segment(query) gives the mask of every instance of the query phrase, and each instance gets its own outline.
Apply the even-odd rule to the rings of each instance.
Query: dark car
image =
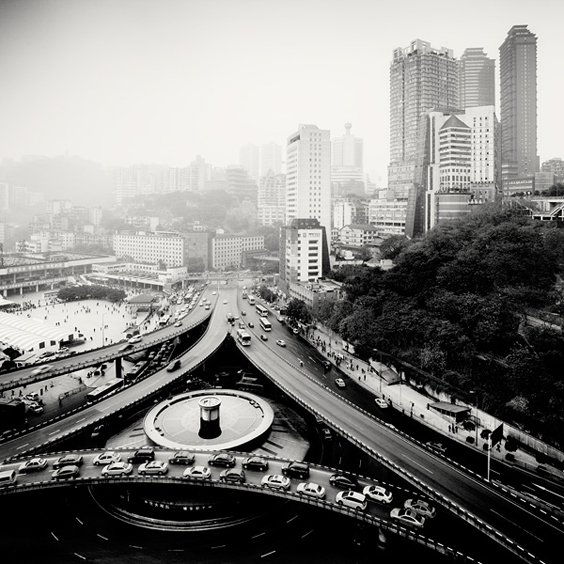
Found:
[[[309,465],[306,463],[293,461],[286,466],[282,468],[283,475],[288,477],[302,479],[307,479],[309,476]]]
[[[269,466],[268,462],[265,458],[258,456],[252,456],[245,458],[242,462],[242,466],[244,469],[262,471],[266,471]]]
[[[66,466],[78,466],[82,465],[83,461],[82,455],[72,454],[68,454],[61,457],[56,460],[53,464],[53,468],[58,468]]]
[[[208,463],[211,466],[220,466],[228,468],[232,468],[236,465],[236,461],[235,457],[227,453],[220,453],[213,455],[209,458]]]
[[[184,465],[192,465],[195,461],[195,455],[187,451],[177,451],[169,460],[169,464]]]
[[[357,489],[359,486],[357,480],[352,476],[344,474],[337,473],[332,475],[329,479],[330,485],[338,487],[345,489]]]
[[[220,481],[234,483],[238,483],[240,484],[245,482],[245,474],[244,470],[230,468],[223,470],[220,474]]]
[[[128,457],[128,462],[133,463],[140,463],[154,460],[155,456],[154,451],[152,447],[143,447],[136,450],[133,454]]]
[[[254,323],[250,322],[248,322],[248,326],[251,328],[254,328]]]
[[[66,465],[56,469],[53,473],[52,476],[53,479],[65,479],[74,478],[78,476],[80,472],[79,466],[75,465]]]

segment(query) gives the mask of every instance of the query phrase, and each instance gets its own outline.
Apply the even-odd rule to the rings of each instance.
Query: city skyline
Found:
[[[564,125],[558,97],[563,78],[554,70],[559,68],[558,16],[564,9],[557,1],[546,0],[534,8],[523,2],[474,3],[471,13],[465,14],[457,26],[442,14],[451,14],[451,3],[437,2],[432,12],[409,1],[410,20],[405,22],[402,14],[384,13],[372,2],[362,0],[325,2],[285,3],[244,0],[237,2],[168,2],[165,11],[157,3],[127,0],[95,3],[61,0],[4,2],[0,7],[0,45],[4,54],[0,69],[6,79],[0,96],[4,126],[0,135],[0,158],[18,158],[29,153],[54,157],[68,152],[112,167],[154,162],[183,167],[200,155],[216,167],[238,163],[240,146],[274,143],[285,147],[287,134],[299,123],[312,123],[339,136],[345,122],[352,122],[355,134],[365,140],[365,171],[382,186],[389,161],[389,69],[394,50],[418,39],[451,49],[458,60],[467,48],[482,48],[496,63],[496,104],[499,117],[499,48],[513,25],[526,25],[538,37],[538,151],[541,162],[563,155],[555,133]],[[291,30],[292,42],[281,41]]]

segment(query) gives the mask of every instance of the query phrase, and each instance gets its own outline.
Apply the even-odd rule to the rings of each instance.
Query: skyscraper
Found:
[[[491,106],[495,105],[495,60],[490,58],[484,53],[483,48],[467,48],[459,59],[459,105],[461,109],[479,106]]]
[[[331,143],[331,154],[332,158],[331,179],[334,194],[338,193],[339,188],[344,188],[348,185],[354,185],[355,182],[364,184],[363,173],[363,139],[357,137],[351,134],[352,125],[346,122],[345,127],[346,132],[344,136],[333,139]]]
[[[275,175],[279,175],[281,172],[281,166],[282,162],[281,155],[281,146],[272,142],[261,146],[261,176],[266,176],[270,171]]]
[[[502,132],[502,174],[503,180],[533,176],[539,169],[539,158],[537,152],[537,37],[528,30],[526,25],[515,25],[509,31],[506,39],[499,49],[500,55],[500,113]]]
[[[458,66],[452,50],[442,47],[438,49],[431,47],[430,43],[416,39],[406,48],[398,48],[394,50],[390,71],[390,164],[388,174],[388,186],[400,196],[406,197],[409,190],[417,180],[416,171],[416,163],[418,156],[418,143],[422,132],[421,127],[427,113],[434,108],[449,109],[458,109]]]
[[[259,150],[258,146],[252,144],[248,144],[240,148],[240,155],[239,162],[240,166],[246,170],[251,178],[256,181],[259,176]]]

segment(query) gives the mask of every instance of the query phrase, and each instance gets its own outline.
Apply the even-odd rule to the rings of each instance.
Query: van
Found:
[[[0,471],[0,487],[10,486],[16,484],[17,480],[16,471],[14,470],[10,470],[6,471]]]

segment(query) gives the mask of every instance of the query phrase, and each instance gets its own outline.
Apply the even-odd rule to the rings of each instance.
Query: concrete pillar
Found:
[[[118,378],[122,378],[122,362],[121,357],[117,357],[115,360],[115,377]]]
[[[221,435],[220,420],[220,409],[221,401],[219,398],[212,396],[208,396],[199,400],[200,414],[200,424],[199,437],[207,439],[212,439]]]

